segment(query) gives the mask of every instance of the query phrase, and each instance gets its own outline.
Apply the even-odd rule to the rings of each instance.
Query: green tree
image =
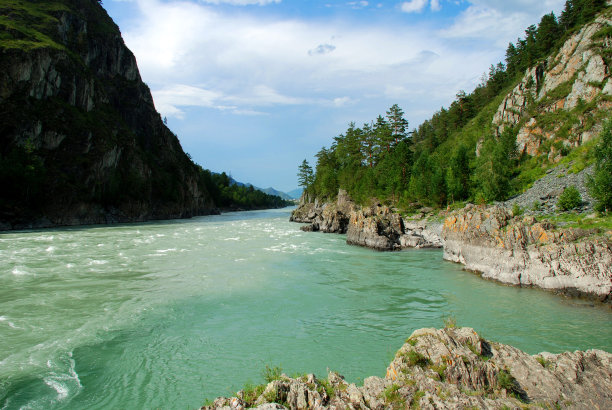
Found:
[[[579,190],[574,186],[568,186],[563,192],[558,199],[557,206],[560,210],[565,211],[571,210],[579,207],[582,203],[582,199]]]
[[[483,144],[480,157],[477,162],[477,167],[475,175],[475,183],[479,188],[480,192],[486,201],[503,200],[509,196],[510,192],[510,183],[515,167],[515,161],[517,156],[516,145],[516,130],[507,128],[499,138],[490,137],[486,138]]]
[[[312,168],[305,158],[298,168],[298,180],[299,186],[304,187],[306,190],[314,181],[314,177]]]
[[[407,130],[409,123],[404,117],[404,113],[402,109],[397,105],[399,104],[395,104],[386,112],[391,131],[392,141],[393,145],[397,145],[399,142],[407,137]]]
[[[544,15],[539,23],[536,35],[537,54],[539,58],[547,56],[554,47],[560,36],[560,28],[554,13],[551,13]]]
[[[463,200],[469,196],[470,182],[469,151],[466,145],[460,144],[452,153],[446,175],[446,183],[449,197],[451,201]]]
[[[612,120],[608,120],[604,125],[604,128],[601,134],[601,140],[595,149],[595,170],[593,176],[589,178],[587,184],[589,189],[589,193],[596,199],[596,210],[606,213],[612,211]]]

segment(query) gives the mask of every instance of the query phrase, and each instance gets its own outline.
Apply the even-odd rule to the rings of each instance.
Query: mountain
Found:
[[[177,138],[164,124],[155,109],[149,88],[142,82],[134,56],[124,44],[118,28],[98,2],[90,0],[34,1],[20,2],[1,0],[2,18],[0,22],[0,180],[3,190],[0,200],[0,225],[7,228],[16,227],[63,225],[185,217],[213,212],[214,204],[200,176],[200,169],[183,151]]]
[[[285,192],[279,191],[271,187],[263,189],[259,188],[256,189],[262,190],[261,191],[270,195],[278,196],[285,200],[291,200],[295,198],[293,198]]]
[[[0,0],[0,187],[0,230],[39,227],[180,218],[217,212],[217,207],[245,209],[284,206],[284,202],[277,198],[228,187],[225,181],[194,163],[183,150],[177,137],[166,127],[154,106],[150,90],[141,79],[134,55],[124,44],[119,29],[97,0]]]
[[[298,188],[288,192],[286,193],[293,199],[300,199],[301,196],[303,192],[303,188]]]
[[[298,198],[295,198],[282,191],[279,191],[271,187],[267,188],[260,188],[253,185],[249,183],[245,183],[237,181],[233,178],[229,176],[230,184],[235,185],[242,187],[253,187],[253,188],[269,195],[279,197],[284,200],[289,201]]]

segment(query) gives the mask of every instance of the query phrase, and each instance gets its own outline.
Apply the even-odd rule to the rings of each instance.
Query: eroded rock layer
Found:
[[[444,241],[444,259],[464,264],[467,269],[483,273],[483,277],[515,285],[532,286],[574,294],[589,295],[603,301],[610,301],[612,289],[612,245],[608,235],[595,235],[594,231],[578,229],[555,229],[549,222],[539,222],[532,216],[513,218],[509,211],[499,206],[484,207],[468,206],[447,216],[442,233]]]

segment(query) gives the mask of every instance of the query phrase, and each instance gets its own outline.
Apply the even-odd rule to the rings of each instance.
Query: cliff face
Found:
[[[494,116],[493,123],[497,136],[508,126],[519,126],[517,144],[519,151],[532,155],[547,154],[550,160],[557,161],[561,159],[561,150],[578,146],[594,138],[601,130],[602,121],[609,117],[612,106],[612,82],[610,78],[610,68],[609,51],[612,46],[612,38],[609,33],[609,28],[612,23],[612,12],[608,10],[600,15],[594,22],[585,26],[566,41],[557,53],[538,65],[527,70],[522,80],[504,99]]]
[[[213,206],[196,166],[184,153],[177,138],[163,123],[154,106],[150,91],[140,78],[135,58],[123,42],[118,28],[95,0],[63,0],[59,1],[0,2],[0,137],[0,179],[3,189],[0,199],[0,229],[184,217],[211,212]]]
[[[538,223],[534,217],[513,218],[505,208],[497,207],[482,208],[471,206],[467,207],[448,216],[445,221],[442,233],[444,241],[444,259],[462,263],[470,270],[481,272],[483,277],[515,285],[532,286],[574,294],[585,294],[609,303],[612,298],[612,246],[608,236],[594,236],[593,232],[575,229],[555,230],[548,222]]]
[[[397,353],[387,369],[385,378],[372,376],[365,379],[362,387],[347,382],[339,375],[330,371],[327,380],[319,380],[312,374],[293,379],[284,375],[250,393],[241,390],[234,398],[218,398],[203,410],[256,408],[262,409],[389,409],[402,408],[449,409],[478,408],[484,409],[519,408],[610,408],[612,404],[612,354],[600,350],[578,351],[559,354],[542,353],[531,356],[513,347],[485,340],[470,328],[449,328],[443,329],[417,329]]]

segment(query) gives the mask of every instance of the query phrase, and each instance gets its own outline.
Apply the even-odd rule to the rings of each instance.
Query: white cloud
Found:
[[[428,0],[409,0],[411,1],[403,2],[401,5],[401,10],[404,12],[410,13],[415,12],[421,12],[425,7],[428,3]]]
[[[343,97],[333,98],[333,105],[337,107],[341,107],[351,103],[354,101],[349,97],[345,97],[347,96]]]
[[[454,24],[439,33],[443,36],[449,38],[464,38],[479,41],[486,39],[493,42],[499,47],[506,47],[509,41],[515,41],[517,37],[524,37],[524,31],[529,25],[538,23],[542,15],[553,10],[558,15],[563,8],[564,0],[543,0],[536,2],[529,0],[470,0],[471,5],[456,18]]]
[[[351,7],[356,9],[368,7],[369,3],[368,1],[350,1],[352,2],[348,2],[347,5],[351,6]]]
[[[218,5],[221,4],[225,4],[241,6],[250,5],[257,5],[261,6],[270,4],[275,3],[279,3],[283,0],[198,0],[203,3]]]
[[[439,0],[431,0],[431,4],[430,6],[432,11],[437,11],[441,10],[441,6]]]
[[[126,42],[137,57],[142,76],[153,90],[156,106],[162,115],[184,117],[183,107],[196,106],[247,115],[260,115],[277,107],[304,105],[338,108],[373,100],[400,97],[410,100],[422,89],[427,89],[430,98],[444,101],[462,88],[469,89],[470,80],[475,86],[478,77],[494,60],[494,51],[489,48],[463,48],[439,37],[431,27],[420,25],[403,26],[379,24],[353,24],[339,20],[329,21],[254,17],[243,14],[225,14],[204,5],[186,1],[164,2],[157,0],[136,0],[142,14],[137,25],[122,28]],[[422,101],[414,100],[415,109],[422,109]],[[405,101],[405,112],[410,111],[409,101]],[[436,109],[443,103],[435,102]]]

